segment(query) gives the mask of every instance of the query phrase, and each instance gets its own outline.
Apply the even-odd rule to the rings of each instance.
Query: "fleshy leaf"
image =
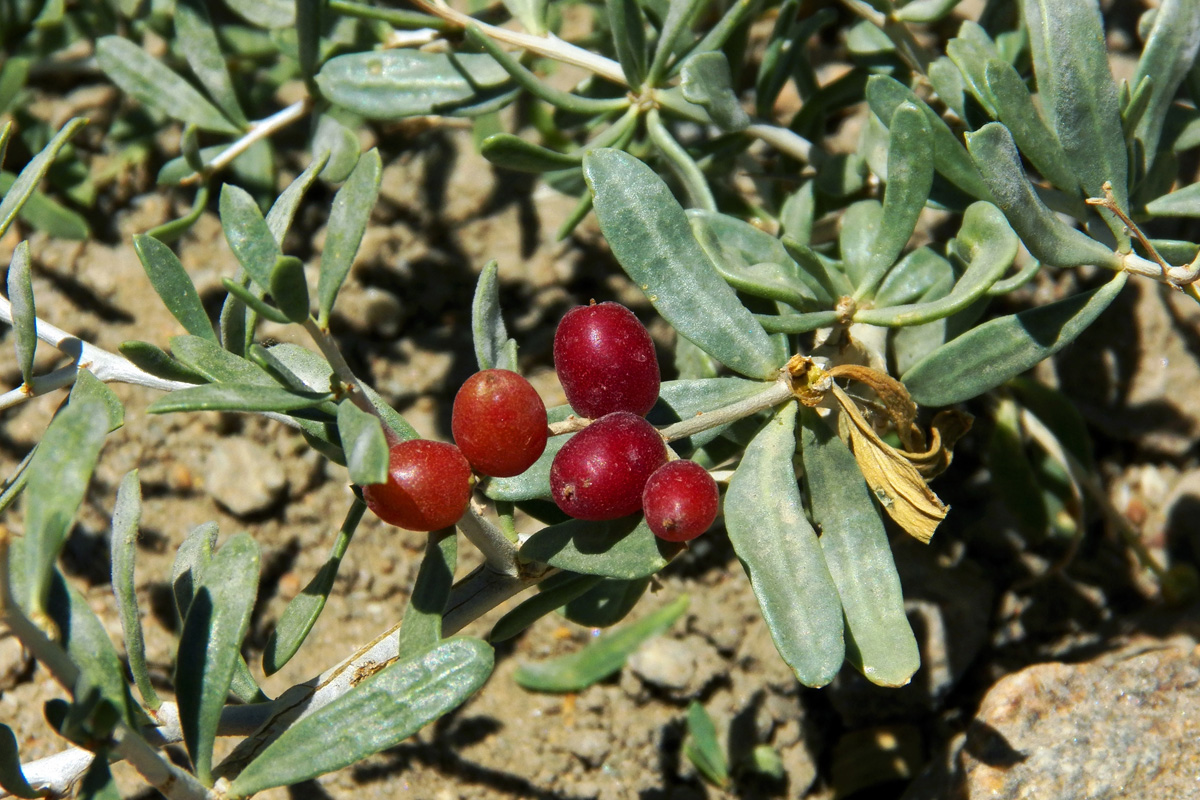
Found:
[[[687,712],[688,738],[684,745],[684,753],[706,779],[718,787],[725,787],[729,780],[729,772],[727,760],[718,738],[713,720],[701,704],[693,700],[689,705]]]
[[[360,157],[356,166],[335,196],[328,224],[325,248],[322,253],[318,287],[319,309],[318,324],[326,326],[337,295],[349,271],[360,244],[379,191],[382,168],[379,150],[373,149]]]
[[[389,447],[378,417],[359,409],[353,402],[346,400],[338,404],[338,429],[351,480],[359,486],[384,483],[387,479],[389,463]]]
[[[248,192],[232,184],[224,184],[219,201],[221,221],[225,236],[236,258],[254,282],[263,290],[270,291],[271,274],[281,254],[278,244],[254,200]]]
[[[430,533],[427,539],[425,553],[420,566],[398,635],[398,649],[401,654],[409,652],[420,652],[436,644],[442,638],[442,621],[449,598],[457,560],[457,531],[452,527]]]
[[[188,65],[229,119],[239,126],[244,126],[248,123],[239,103],[218,38],[205,3],[200,0],[178,0],[174,14],[174,23],[179,47],[187,60]]]
[[[134,581],[136,549],[141,510],[141,491],[137,470],[131,470],[124,478],[119,488],[112,518],[111,555],[112,568],[111,579],[117,611],[121,622],[127,657],[132,675],[145,705],[156,710],[161,703],[153,686],[145,655],[144,640]]]
[[[318,152],[309,165],[277,198],[265,218],[268,228],[278,244],[282,246],[284,237],[304,196],[330,160],[330,151],[326,149]]]
[[[257,594],[259,574],[259,547],[248,534],[238,534],[228,540],[205,567],[201,585],[190,603],[181,633],[176,662],[175,687],[183,736],[198,778],[207,786],[212,786],[212,754],[220,713],[227,702],[230,688]]]
[[[80,118],[73,118],[67,122],[51,140],[22,170],[5,194],[0,204],[0,238],[4,235],[22,208],[33,194],[60,151],[75,133],[86,124],[87,120]]]
[[[7,278],[8,297],[11,304],[12,322],[15,334],[14,339],[17,361],[24,384],[28,386],[33,374],[33,364],[37,345],[35,300],[31,280],[29,243],[22,240],[14,250],[10,263]]]
[[[685,213],[661,179],[645,164],[620,150],[601,149],[589,151],[584,160],[584,174],[592,193],[600,227],[613,252],[631,279],[641,288],[662,316],[681,334],[732,369],[749,377],[767,379],[781,367],[776,346],[711,264],[691,233]]]
[[[519,634],[539,619],[563,606],[570,601],[582,595],[605,579],[599,576],[584,575],[563,571],[539,583],[539,592],[523,601],[497,621],[488,636],[488,640],[494,643],[507,640]]]
[[[233,782],[226,793],[230,799],[244,798],[273,787],[295,784],[347,766],[399,743],[426,725],[464,703],[484,682],[493,670],[494,656],[492,648],[481,640],[458,636],[444,641],[427,651],[396,661],[366,678],[347,693],[292,725],[253,760]]]
[[[743,130],[750,124],[750,118],[741,105],[733,89],[729,63],[724,53],[712,51],[695,53],[683,61],[681,69],[681,87],[685,99],[706,108],[716,125],[724,131],[731,132]]]
[[[1109,306],[1126,282],[1129,273],[1120,272],[1100,288],[1026,311],[992,320],[976,327],[934,351],[904,374],[903,381],[915,401],[921,405],[933,407],[951,405],[977,396],[1015,377],[1056,353],[1076,338]]]
[[[43,793],[35,790],[28,783],[22,771],[16,738],[11,729],[6,725],[0,723],[0,787],[11,794],[24,800],[36,800],[43,797]]]
[[[120,36],[103,36],[96,42],[96,61],[109,78],[128,95],[174,119],[214,133],[237,135],[240,129],[188,82],[133,42]]]
[[[472,329],[474,349],[479,370],[502,368],[516,371],[517,365],[506,358],[510,341],[500,312],[499,299],[499,287],[497,262],[493,259],[485,265],[478,280],[472,304]]]
[[[512,85],[509,73],[488,54],[469,54],[429,53],[410,49],[393,49],[336,56],[325,63],[315,78],[323,96],[332,102],[370,119],[391,120],[420,115],[473,115],[490,111],[507,103],[512,94]]]
[[[1158,149],[1163,123],[1180,84],[1195,61],[1200,44],[1200,3],[1195,0],[1163,0],[1155,11],[1154,23],[1146,40],[1132,83],[1136,86],[1146,77],[1152,78],[1151,94],[1146,109],[1134,130],[1134,138],[1142,144],[1141,152],[1148,162],[1138,166],[1144,174],[1150,172]]]
[[[157,239],[145,234],[136,234],[133,238],[134,248],[152,285],[168,310],[189,334],[216,341],[216,335],[194,285],[179,259],[169,247]]]
[[[673,601],[637,621],[602,635],[575,653],[542,662],[521,664],[513,675],[515,681],[524,688],[544,692],[577,692],[606,678],[620,670],[629,656],[645,641],[666,631],[687,609],[690,597],[682,595]]]
[[[323,609],[334,584],[341,561],[366,508],[364,503],[356,498],[338,533],[330,556],[298,596],[292,599],[281,615],[264,648],[262,665],[265,674],[269,676],[281,669],[298,651]]]
[[[609,521],[597,522],[574,519],[544,528],[527,539],[519,550],[522,557],[579,573],[626,579],[636,579],[658,572],[679,549],[658,539],[639,515]]]
[[[814,520],[821,528],[821,547],[842,603],[846,621],[847,659],[873,683],[886,686],[906,685],[921,663],[917,643],[905,613],[903,594],[886,531],[854,457],[813,410],[804,410],[801,440],[805,477]]]
[[[789,401],[753,439],[731,481],[724,502],[725,518],[730,540],[745,569],[777,649],[805,686],[824,686],[835,677],[845,658],[842,605],[815,532],[805,516],[792,462],[796,447],[797,404]]]
[[[299,392],[276,387],[247,384],[222,383],[177,390],[154,401],[146,410],[150,413],[170,413],[184,411],[271,411],[284,413],[315,407],[332,398],[330,393]]]

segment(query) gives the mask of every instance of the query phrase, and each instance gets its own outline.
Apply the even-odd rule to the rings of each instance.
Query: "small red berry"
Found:
[[[575,307],[564,315],[556,331],[553,353],[554,364],[568,402],[577,414],[594,419],[616,411],[626,411],[643,417],[653,406],[659,394],[660,377],[655,349],[648,331],[628,308],[613,302]]]
[[[525,472],[544,451],[548,436],[547,417],[544,403],[530,383],[517,373],[501,369],[490,369],[473,374],[460,388],[454,400],[451,425],[454,440],[474,470],[481,474],[496,477],[511,477]]]
[[[384,483],[363,486],[363,494],[368,507],[384,521],[399,527],[416,531],[433,531],[453,525],[465,512],[471,493],[471,470],[469,464],[458,448],[451,444],[420,439],[398,442],[390,448],[388,480]]]
[[[614,519],[634,513],[641,508],[643,487],[650,475],[666,462],[666,445],[655,427],[638,415],[628,412],[614,412],[593,422],[565,443],[556,455],[550,469],[550,482],[553,499],[560,509],[572,517],[588,520]]]
[[[719,494],[716,482],[701,465],[689,460],[675,460],[664,465],[651,475],[643,490],[642,501],[647,523],[654,534],[667,541],[678,542],[688,541],[705,532],[712,524],[718,512]]]

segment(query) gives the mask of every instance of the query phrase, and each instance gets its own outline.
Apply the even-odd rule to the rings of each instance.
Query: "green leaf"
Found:
[[[238,100],[219,42],[205,3],[200,0],[177,0],[174,13],[174,23],[179,47],[192,70],[227,117],[237,125],[244,127],[248,122]]]
[[[348,273],[361,242],[379,191],[382,167],[378,149],[372,149],[361,156],[346,182],[335,195],[329,220],[324,248],[321,258],[318,286],[319,326],[326,327],[338,292]]]
[[[227,4],[233,11],[246,20],[256,26],[269,29],[292,28],[296,23],[295,0],[227,0]]]
[[[329,183],[339,183],[346,180],[358,162],[361,152],[359,141],[355,132],[332,113],[318,114],[309,150],[315,153],[328,153],[328,161],[320,174],[321,179]]]
[[[208,339],[189,335],[172,337],[169,342],[173,357],[186,368],[194,371],[211,381],[235,383],[249,383],[270,386],[274,386],[274,381],[261,369],[249,361],[224,349]]]
[[[351,481],[360,486],[383,483],[387,480],[389,464],[389,447],[378,417],[361,410],[347,399],[338,405],[338,430],[350,474]]]
[[[603,578],[585,592],[564,604],[560,610],[565,618],[576,624],[591,628],[603,628],[612,626],[626,617],[642,597],[653,578],[648,576],[643,578],[632,580],[623,580]]]
[[[203,574],[214,553],[218,534],[218,526],[214,521],[196,526],[188,533],[177,551],[172,568],[171,586],[177,612],[181,620],[185,617],[197,590],[203,580]]]
[[[879,230],[871,242],[869,255],[854,295],[856,301],[871,296],[887,272],[896,262],[915,229],[920,214],[929,196],[933,178],[934,151],[931,128],[922,111],[914,105],[906,102],[898,106],[889,123],[890,139],[887,181]]]
[[[291,256],[281,256],[277,260],[270,274],[269,286],[271,295],[285,317],[293,323],[303,323],[308,319],[310,301],[303,263],[298,258]]]
[[[27,584],[26,607],[34,618],[45,612],[55,562],[71,527],[76,513],[84,497],[108,429],[109,416],[104,406],[96,403],[71,403],[54,417],[43,436],[29,467],[25,505],[24,568]]]
[[[688,737],[684,745],[684,753],[701,774],[711,783],[719,787],[725,787],[729,781],[729,771],[726,756],[720,744],[712,718],[699,702],[692,701],[687,708],[687,719]]]
[[[742,107],[732,85],[732,78],[729,63],[724,53],[711,51],[696,53],[683,60],[681,70],[681,89],[686,100],[705,107],[714,123],[725,132],[743,131],[750,123],[749,116]]]
[[[991,189],[995,203],[1005,214],[1013,228],[1034,257],[1047,264],[1064,267],[1098,264],[1114,269],[1121,269],[1120,258],[1106,246],[1066,224],[1045,205],[1027,178],[1014,143],[1007,129],[999,123],[990,123],[967,135],[968,149]]]
[[[942,291],[938,296],[944,296],[958,278],[948,261],[928,247],[920,247],[904,256],[884,278],[875,294],[874,302],[877,307],[893,307],[908,304],[915,300],[924,298],[935,285],[948,281],[947,291]]]
[[[895,10],[895,18],[904,22],[925,23],[935,22],[945,18],[962,0],[913,0]]]
[[[37,230],[43,231],[51,237],[81,241],[90,238],[90,229],[86,220],[82,217],[36,189],[29,196],[19,212],[19,217]],[[0,171],[0,193],[8,193],[18,177],[7,171]]]
[[[1180,84],[1195,61],[1200,44],[1200,2],[1196,0],[1164,0],[1155,11],[1154,23],[1146,40],[1132,83],[1136,86],[1145,78],[1152,78],[1148,104],[1134,131],[1135,140],[1142,143],[1141,151],[1148,163],[1138,165],[1143,173],[1149,172],[1158,149],[1164,121]]]
[[[506,357],[510,342],[500,311],[499,300],[499,287],[497,261],[493,260],[487,263],[480,273],[472,303],[472,336],[477,363],[480,370],[499,368],[516,370],[517,364]]]
[[[582,163],[582,154],[567,154],[536,145],[521,138],[507,133],[496,133],[484,140],[480,149],[481,154],[490,161],[500,167],[511,170],[538,174],[563,169],[580,167]]]
[[[333,588],[339,566],[366,508],[365,503],[356,497],[338,533],[330,556],[301,592],[288,603],[271,633],[264,648],[262,663],[264,672],[268,677],[281,669],[298,651],[322,611]]]
[[[659,399],[645,418],[657,426],[664,426],[724,407],[757,395],[769,388],[769,384],[732,377],[668,381],[661,383]],[[690,437],[673,441],[671,446],[682,455],[704,446],[728,429],[729,425],[720,425]]]
[[[1046,504],[1042,499],[1042,489],[1024,446],[1019,418],[1020,408],[1010,397],[1001,397],[992,414],[993,426],[987,442],[987,463],[993,485],[1022,532],[1034,542],[1044,539],[1050,526]]]
[[[9,726],[0,723],[0,787],[11,794],[24,800],[36,800],[43,797],[43,793],[35,790],[29,785],[22,771],[16,738]]]
[[[1110,181],[1118,203],[1124,209],[1128,204],[1128,166],[1117,92],[1110,69],[1101,15],[1096,0],[1022,0],[1021,7],[1026,26],[1041,101],[1071,167],[1087,196],[1103,197],[1102,183]]]
[[[427,540],[425,554],[420,566],[398,635],[398,652],[402,654],[409,652],[420,652],[435,645],[442,637],[442,621],[450,595],[457,559],[457,531],[452,526],[443,530],[431,532]]]
[[[436,114],[454,116],[471,116],[489,111],[507,103],[513,89],[509,73],[488,54],[429,53],[410,49],[392,49],[336,56],[325,63],[316,78],[323,96],[333,103],[370,119],[393,120],[411,116]]]
[[[657,539],[641,517],[637,515],[609,521],[596,522],[574,519],[544,528],[526,540],[519,550],[521,557],[579,573],[634,580],[655,573],[664,567],[679,548]]]
[[[269,321],[279,324],[287,324],[291,322],[287,315],[269,303],[254,289],[227,277],[222,277],[221,282],[229,295],[223,308],[222,318],[226,318],[226,308],[230,313],[230,319],[235,314],[243,314],[247,308],[251,312]],[[237,336],[238,341],[244,336]],[[240,308],[234,305],[240,303]]]
[[[187,81],[132,42],[120,36],[103,36],[96,42],[96,60],[99,66],[117,86],[140,102],[157,110],[174,119],[214,133],[236,135],[240,129],[235,125]]]
[[[646,84],[656,87],[661,83],[668,64],[674,56],[686,47],[685,41],[690,39],[689,33],[698,16],[708,4],[705,0],[669,0],[666,14],[663,20],[658,39],[654,46],[653,60],[646,73]]]
[[[620,670],[629,656],[645,641],[666,631],[687,609],[689,602],[688,595],[681,595],[673,601],[635,622],[600,636],[576,653],[537,663],[520,665],[513,675],[515,681],[524,688],[544,692],[577,692],[606,678]]]
[[[146,234],[135,234],[133,238],[134,248],[153,287],[168,310],[184,328],[190,334],[216,342],[217,338],[193,282],[172,250],[165,244]]]
[[[229,690],[256,598],[259,578],[259,548],[251,537],[244,533],[230,537],[204,569],[202,582],[188,609],[182,630],[176,659],[175,688],[183,737],[197,776],[206,786],[212,786],[212,753],[221,711],[228,701]]]
[[[81,800],[121,800],[121,796],[113,778],[109,767],[107,753],[102,751],[91,762],[80,783],[77,797]]]
[[[220,215],[225,237],[236,258],[253,281],[264,290],[269,291],[272,271],[281,255],[279,245],[263,217],[255,201],[248,192],[232,184],[224,184],[219,201]]]
[[[678,332],[730,368],[749,377],[767,379],[782,365],[776,346],[708,260],[692,234],[686,214],[659,177],[648,166],[620,150],[605,149],[589,151],[584,160],[584,174],[592,193],[601,229],[615,256],[632,280],[640,286],[656,309]]]
[[[496,622],[487,638],[490,642],[495,643],[508,640],[519,634],[539,619],[585,593],[590,589],[605,580],[601,576],[585,575],[564,571],[560,572],[541,582],[538,587],[538,593],[523,601]]]
[[[277,197],[265,219],[267,226],[279,246],[282,247],[284,237],[304,196],[330,160],[330,150],[319,150],[307,168]]]
[[[27,202],[61,150],[75,133],[86,124],[87,120],[80,118],[73,118],[66,123],[46,146],[26,165],[6,192],[0,204],[0,237],[4,236],[18,213]]]
[[[251,384],[219,383],[177,390],[156,400],[148,406],[147,413],[170,413],[184,411],[243,411],[252,412],[271,411],[283,413],[315,407],[333,398],[331,393],[300,392],[281,388]]]
[[[605,0],[608,21],[612,32],[612,40],[617,57],[629,86],[635,90],[639,88],[646,76],[649,59],[645,28],[646,23],[640,4],[635,0]]]
[[[124,477],[119,488],[113,514],[110,553],[112,566],[111,579],[117,612],[121,622],[127,657],[132,675],[145,705],[156,710],[161,704],[152,683],[145,655],[144,640],[134,581],[136,549],[141,511],[141,490],[137,470],[131,470]]]
[[[693,209],[687,213],[695,237],[718,271],[734,288],[745,293],[777,300],[802,309],[813,309],[817,306],[832,304],[834,300],[818,280],[797,265],[779,240],[741,220],[719,213]]]
[[[1075,195],[1078,191],[1078,176],[1072,169],[1060,142],[1043,120],[1025,83],[1012,65],[1003,59],[994,58],[988,60],[984,68],[985,81],[984,88],[996,109],[997,117],[1009,130],[1020,151],[1047,180],[1065,192]]]
[[[855,313],[854,322],[897,327],[921,324],[946,317],[964,309],[987,294],[988,290],[1007,270],[1017,255],[1019,242],[1000,211],[992,203],[978,201],[967,208],[958,238],[951,241],[951,248],[968,267],[948,295],[933,301],[898,306],[869,308]]]
[[[76,405],[89,404],[102,410],[107,426],[106,432],[115,431],[124,424],[124,406],[113,390],[97,378],[87,369],[79,369],[69,396],[69,402]]]
[[[295,784],[341,768],[400,743],[427,724],[462,704],[482,685],[492,671],[495,658],[491,647],[477,638],[457,637],[443,641],[428,651],[394,662],[361,682],[350,691],[292,725],[253,760],[232,783],[226,795],[232,799],[244,798],[272,787]]]
[[[322,19],[326,3],[319,0],[297,0],[295,8],[297,43],[297,53],[301,75],[307,85],[311,86],[311,82],[315,75],[321,59],[320,46],[323,20]]]
[[[821,530],[820,545],[845,613],[847,659],[873,683],[885,686],[905,686],[920,665],[918,645],[905,613],[903,593],[888,538],[872,495],[850,450],[812,410],[804,409],[801,442],[805,478],[814,521]]]
[[[778,651],[804,686],[822,686],[833,680],[845,658],[842,605],[815,532],[805,516],[793,467],[797,406],[791,401],[781,408],[749,445],[730,483],[724,502],[726,526],[732,544],[746,572]]]
[[[1185,217],[1189,218],[1200,217],[1200,183],[1192,183],[1179,190],[1162,196],[1146,204],[1145,209],[1146,213],[1153,217]]]
[[[1026,311],[986,322],[942,346],[920,361],[903,375],[903,382],[917,404],[933,407],[951,405],[977,396],[1015,377],[1056,353],[1080,335],[1116,297],[1128,278],[1128,273],[1121,272],[1100,288]]]
[[[991,200],[991,196],[978,171],[956,136],[942,118],[912,91],[894,79],[883,75],[875,75],[868,79],[866,87],[866,97],[871,109],[881,121],[887,123],[901,104],[909,102],[923,112],[931,130],[935,169],[957,187],[978,199]]]
[[[33,376],[33,366],[37,343],[36,324],[36,309],[31,277],[29,245],[27,241],[21,241],[14,250],[8,271],[7,282],[8,297],[10,301],[16,356],[23,383],[28,386]]]

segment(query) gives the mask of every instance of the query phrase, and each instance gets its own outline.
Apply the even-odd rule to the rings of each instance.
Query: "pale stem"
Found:
[[[514,577],[518,575],[518,550],[499,528],[483,517],[472,501],[462,517],[456,524],[458,528],[464,535],[483,555],[488,566],[499,574]]]
[[[337,345],[327,330],[323,328],[311,316],[302,324],[332,368],[339,381],[350,390],[350,400],[362,410],[380,419],[389,444],[394,443],[394,433],[367,396],[360,381],[349,366]]]
[[[660,433],[666,441],[673,441],[691,436],[706,430],[736,421],[763,410],[776,406],[793,397],[792,389],[786,378],[782,377],[773,382],[765,391],[735,403],[707,412],[699,413],[693,417],[660,429]]]
[[[302,118],[313,108],[314,102],[310,96],[301,100],[264,119],[251,123],[247,132],[207,164],[201,172],[194,173],[182,179],[179,185],[192,185],[201,183],[213,174],[223,169],[239,156],[259,141],[264,139],[281,129]]]

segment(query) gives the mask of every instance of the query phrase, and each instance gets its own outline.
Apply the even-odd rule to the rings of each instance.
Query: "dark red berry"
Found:
[[[399,527],[416,531],[433,531],[453,525],[465,512],[471,493],[471,467],[457,447],[447,443],[417,439],[396,443],[391,447],[388,479],[385,483],[363,486],[363,494],[368,507],[384,521]]]
[[[632,514],[641,508],[643,488],[647,480],[666,460],[666,447],[657,430],[643,418],[630,412],[616,412],[599,418],[566,442],[555,457],[550,470],[550,482],[553,499],[560,509],[572,517],[588,520],[609,520]]]
[[[595,305],[574,307],[564,315],[556,331],[553,356],[555,367],[569,404],[578,414],[594,419],[619,410],[643,416],[652,408],[658,396],[660,377],[655,350],[649,333],[630,310],[617,303],[605,302]]]
[[[529,382],[515,372],[501,369],[489,369],[474,374],[462,385],[454,400],[451,425],[454,440],[473,469],[480,474],[496,477],[509,477],[521,474],[535,462],[545,449],[548,434],[546,408],[543,401]]]
[[[689,460],[675,460],[664,465],[651,475],[643,490],[642,501],[647,523],[654,534],[667,541],[678,542],[688,541],[705,532],[712,524],[718,512],[719,494],[716,482],[701,465]]]

